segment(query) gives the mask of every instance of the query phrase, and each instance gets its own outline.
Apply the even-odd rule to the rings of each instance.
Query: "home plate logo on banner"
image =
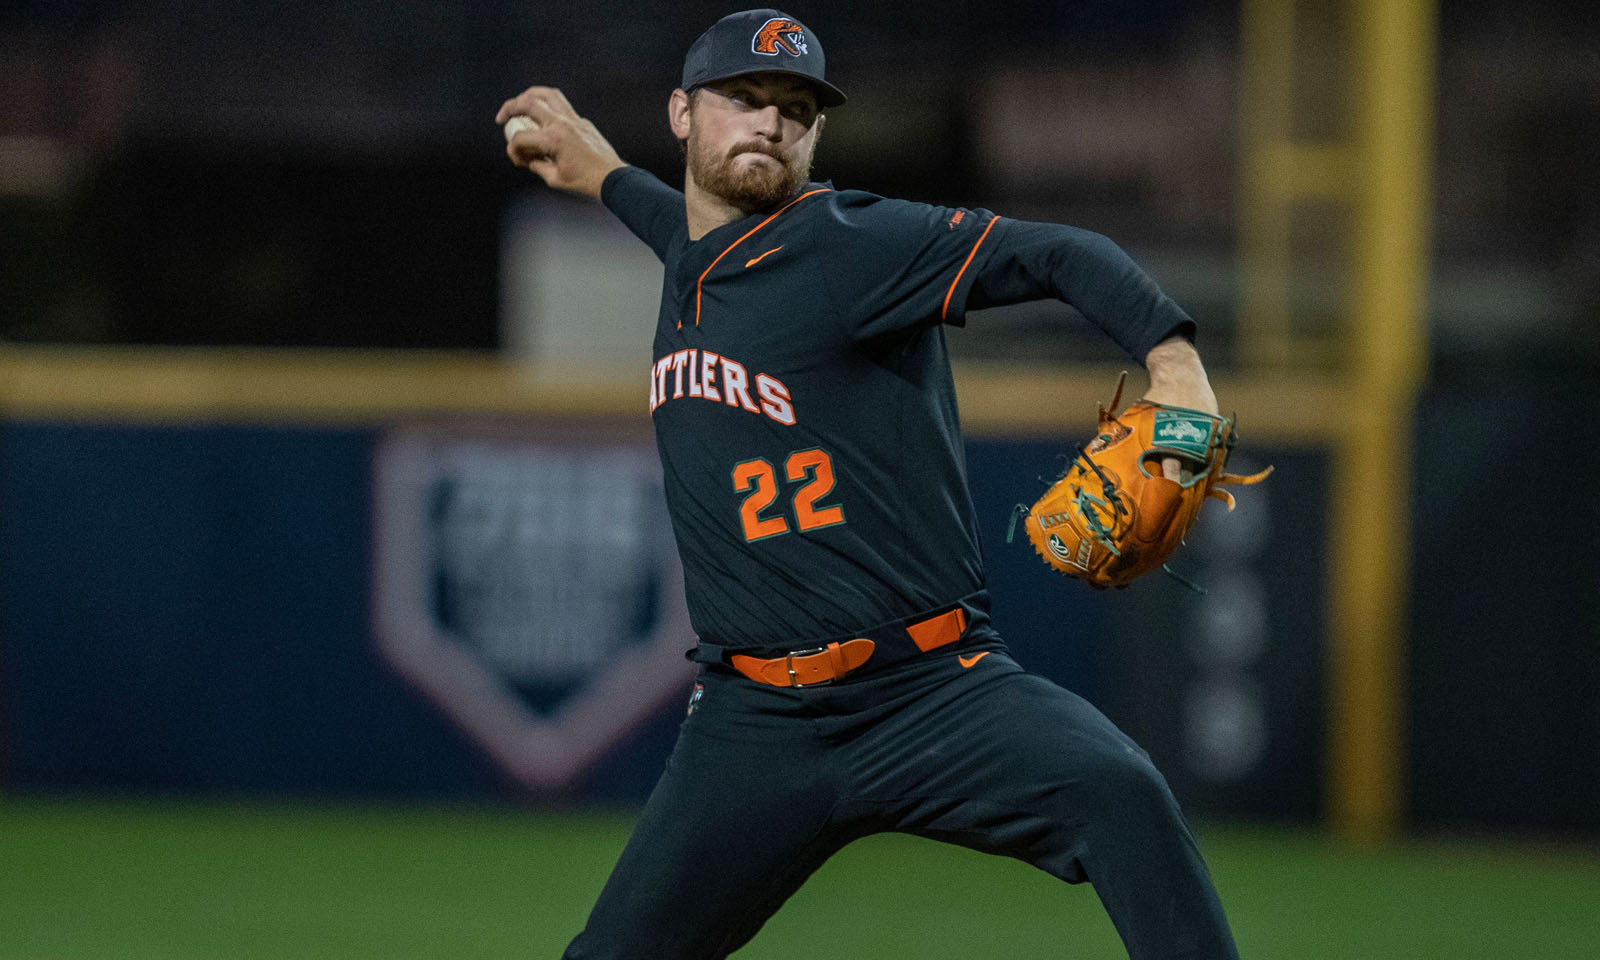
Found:
[[[462,419],[396,427],[383,436],[374,455],[373,629],[378,649],[400,674],[430,698],[515,780],[535,790],[568,786],[666,702],[680,701],[691,687],[694,668],[682,654],[696,643],[683,602],[682,577],[661,490],[659,469],[650,435],[638,429],[542,420],[488,421]]]

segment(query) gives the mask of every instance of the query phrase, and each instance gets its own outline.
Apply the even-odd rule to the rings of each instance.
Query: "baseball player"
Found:
[[[812,153],[843,93],[826,80],[823,50],[814,32],[777,9],[738,12],[716,22],[689,48],[667,121],[686,151],[682,193],[623,160],[557,89],[534,86],[501,106],[510,157],[554,187],[598,198],[662,259],[665,273],[651,365],[640,376],[654,422],[700,668],[678,743],[585,927],[565,952],[566,958],[721,958],[745,944],[812,872],[849,841],[879,831],[905,832],[1025,860],[1070,883],[1090,881],[1133,958],[1237,956],[1228,926],[1196,844],[1165,782],[1143,751],[1086,701],[1017,665],[993,628],[943,329],[977,307],[1051,297],[1072,303],[1149,371],[1151,399],[1214,412],[1217,405],[1193,346],[1194,323],[1109,240],[1084,230],[892,199],[809,181]],[[817,956],[851,955],[822,916],[817,919]]]

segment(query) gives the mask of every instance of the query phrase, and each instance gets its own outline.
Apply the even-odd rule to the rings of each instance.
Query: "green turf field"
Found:
[[[576,931],[624,839],[629,819],[621,814],[538,815],[512,811],[38,801],[0,798],[0,960],[304,958],[555,958]],[[1464,841],[1405,842],[1379,851],[1352,851],[1308,832],[1212,826],[1201,837],[1246,958],[1579,958],[1600,956],[1600,857],[1594,847],[1543,848]],[[1090,888],[1064,886],[1022,865],[902,836],[859,842],[828,864],[738,957],[885,960],[892,958],[1116,958],[1124,955]]]

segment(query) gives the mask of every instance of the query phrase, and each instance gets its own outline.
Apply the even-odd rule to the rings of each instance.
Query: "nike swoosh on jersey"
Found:
[[[749,268],[768,256],[782,249],[782,244],[765,252],[747,261],[744,267]]]
[[[971,668],[982,659],[988,655],[991,651],[982,651],[970,657],[958,655],[958,661],[963,668]]]

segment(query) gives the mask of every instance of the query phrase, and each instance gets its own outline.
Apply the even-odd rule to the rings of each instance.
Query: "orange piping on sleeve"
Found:
[[[941,311],[941,322],[945,319],[952,296],[963,274],[974,258],[976,253],[986,238],[990,230],[1001,217],[995,215],[988,223],[967,257],[948,290]]]
[[[720,260],[746,239],[763,228],[795,204],[809,196],[823,192],[829,192],[829,188],[824,187],[804,193],[796,197],[731,244],[715,258],[697,280],[696,301],[696,316],[695,323],[698,327],[700,318],[703,281]],[[681,317],[677,327],[681,329]]]

